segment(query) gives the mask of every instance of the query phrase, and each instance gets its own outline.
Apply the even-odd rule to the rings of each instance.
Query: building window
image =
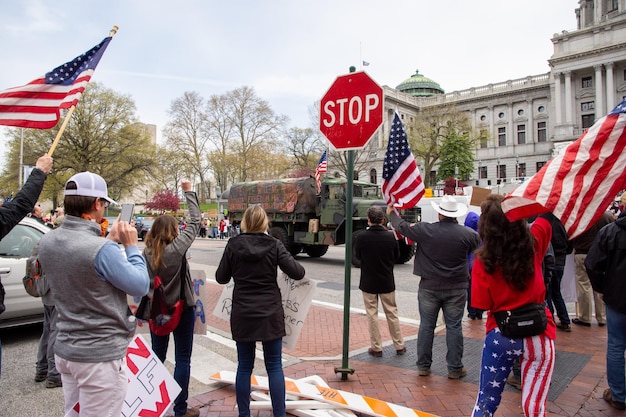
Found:
[[[546,142],[547,140],[547,135],[546,122],[538,122],[537,125],[537,141],[540,142]]]
[[[517,125],[517,143],[520,144],[525,144],[526,142],[526,137],[525,124],[520,124],[522,125]]]
[[[517,113],[519,115],[517,116],[522,116],[524,115],[524,111],[523,109],[519,109]]]
[[[626,68],[624,71],[624,78],[623,76],[625,82],[626,80]]]
[[[541,169],[546,163],[545,161],[541,161],[536,163],[536,172],[539,172]]]
[[[582,77],[581,82],[582,80],[582,88],[592,88],[593,86],[593,82],[592,77],[588,76],[590,77]]]
[[[487,166],[479,166],[479,179],[486,179],[487,177]]]
[[[506,176],[506,165],[504,164],[500,165],[497,165],[497,178],[499,179],[504,178],[505,180]]]
[[[486,116],[485,115],[481,115],[480,118],[481,121],[485,121],[486,120]]]
[[[518,163],[517,166],[517,177],[520,178],[526,177],[526,164],[524,163]]]
[[[541,113],[545,112],[545,108],[542,104],[542,106],[539,106],[537,109],[539,113]]]
[[[503,114],[505,113],[501,112],[498,114],[498,118],[503,119],[505,115]]]
[[[581,103],[581,111],[585,112],[586,111],[591,111],[595,109],[595,102],[593,101],[589,102],[585,102]]]
[[[614,12],[618,10],[618,6],[619,0],[607,0],[607,13],[609,13]]]
[[[488,132],[486,129],[481,129],[480,132],[480,148],[487,148],[488,146],[488,141],[489,137]]]
[[[501,127],[499,128],[498,129],[498,145],[501,146],[506,146],[506,129],[505,127]]]
[[[586,115],[582,115],[582,127],[583,129],[587,129],[591,127],[593,125],[595,118],[595,114],[588,114]]]
[[[371,169],[370,172],[370,182],[374,184],[377,184],[377,173],[376,169]]]

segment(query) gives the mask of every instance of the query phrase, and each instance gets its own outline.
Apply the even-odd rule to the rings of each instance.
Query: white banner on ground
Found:
[[[294,349],[305,321],[307,315],[312,301],[317,282],[306,277],[301,280],[294,280],[288,277],[283,273],[277,279],[281,294],[285,320],[286,335],[283,339],[283,346],[288,349]],[[220,296],[213,313],[217,317],[229,321],[232,307],[232,296],[235,283],[231,280],[225,287]]]
[[[181,389],[163,364],[158,358],[141,335],[136,335],[127,348],[126,361],[126,372],[129,382],[128,389],[120,417],[137,417],[141,416],[162,417],[181,391]],[[72,410],[64,417],[78,417],[80,404],[76,403]]]

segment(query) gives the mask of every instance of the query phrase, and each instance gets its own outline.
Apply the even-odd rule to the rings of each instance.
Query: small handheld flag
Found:
[[[317,192],[318,194],[321,190],[321,174],[327,172],[327,151],[324,151],[317,165],[315,173],[315,177],[317,186]]]

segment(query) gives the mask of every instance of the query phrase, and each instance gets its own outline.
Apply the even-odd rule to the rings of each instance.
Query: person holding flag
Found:
[[[461,324],[466,303],[469,274],[468,255],[479,247],[480,241],[478,234],[469,228],[458,224],[457,218],[466,214],[468,210],[467,206],[456,201],[453,196],[444,196],[440,204],[430,202],[439,216],[439,222],[409,224],[398,215],[397,208],[401,209],[414,207],[424,193],[424,185],[414,158],[410,150],[407,137],[397,113],[392,125],[383,167],[383,195],[388,206],[387,214],[395,230],[417,243],[413,274],[421,276],[418,292],[418,301],[420,320],[417,344],[417,355],[418,375],[427,377],[431,372],[433,339],[439,311],[443,310],[446,327],[448,379],[458,379],[466,375],[467,371],[462,362],[463,352],[463,337]]]

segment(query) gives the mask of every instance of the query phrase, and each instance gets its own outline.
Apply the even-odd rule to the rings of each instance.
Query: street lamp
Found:
[[[480,180],[482,176],[482,162],[483,161],[479,160],[478,165],[478,183],[480,186]]]
[[[498,194],[500,194],[500,161],[498,157],[497,162],[496,168],[497,178],[497,182]]]

